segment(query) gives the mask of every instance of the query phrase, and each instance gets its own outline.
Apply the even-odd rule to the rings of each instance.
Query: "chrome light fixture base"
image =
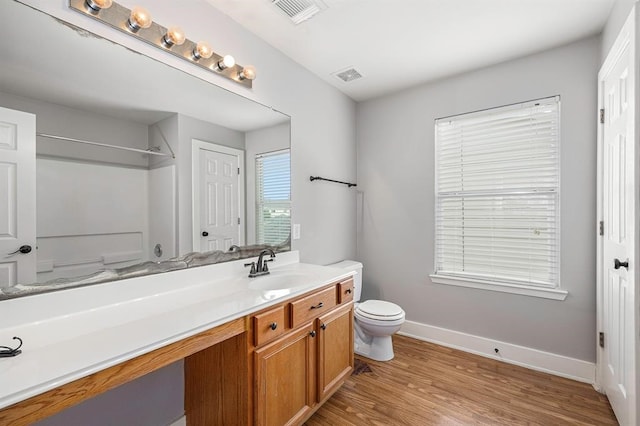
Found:
[[[237,65],[220,70],[217,65],[225,57],[214,52],[209,58],[194,58],[193,52],[198,44],[188,39],[180,45],[174,44],[170,46],[163,42],[168,29],[154,22],[147,28],[141,28],[133,32],[128,24],[131,10],[113,1],[110,7],[96,10],[89,5],[88,0],[69,0],[69,8],[89,17],[106,24],[131,36],[146,42],[164,51],[217,75],[223,76],[247,88],[252,88],[252,80],[241,77],[244,67]]]

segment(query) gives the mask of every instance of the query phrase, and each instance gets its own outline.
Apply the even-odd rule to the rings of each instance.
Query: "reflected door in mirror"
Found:
[[[18,283],[32,283],[36,281],[36,256],[33,250],[19,249],[28,246],[35,247],[35,133],[35,115],[0,107],[0,200],[0,255],[0,288],[12,286]]]
[[[239,160],[238,155],[201,148],[199,152],[199,172],[197,178],[199,182],[200,217],[199,224],[200,236],[200,245],[197,249],[202,252],[216,250],[226,251],[233,245],[240,245],[240,221],[239,190],[240,186],[239,177]]]

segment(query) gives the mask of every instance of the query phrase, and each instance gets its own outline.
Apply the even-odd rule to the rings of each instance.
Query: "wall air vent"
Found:
[[[294,24],[298,24],[310,18],[327,7],[321,0],[271,0],[274,5],[276,6],[290,18]]]
[[[332,74],[346,83],[359,79],[363,77],[363,75],[354,68],[353,67],[349,67],[349,68],[342,70],[336,72]]]

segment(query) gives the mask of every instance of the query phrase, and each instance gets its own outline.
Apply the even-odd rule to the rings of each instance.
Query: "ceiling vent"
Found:
[[[319,12],[327,8],[327,6],[320,0],[271,0],[274,5],[276,6],[290,18],[294,24],[298,24],[312,17]]]
[[[336,72],[332,74],[341,80],[346,83],[359,79],[363,77],[363,75],[354,68],[353,67],[349,67],[349,68],[342,70]]]

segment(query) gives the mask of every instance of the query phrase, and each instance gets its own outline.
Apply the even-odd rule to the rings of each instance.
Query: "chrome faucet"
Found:
[[[251,262],[244,265],[246,267],[251,267],[249,277],[255,277],[265,275],[270,273],[268,267],[267,262],[272,262],[275,258],[275,252],[271,249],[265,249],[260,252],[257,262]],[[264,259],[264,256],[267,254],[271,255],[269,259]]]

